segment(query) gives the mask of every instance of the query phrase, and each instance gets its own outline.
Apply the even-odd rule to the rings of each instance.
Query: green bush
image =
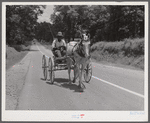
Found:
[[[144,38],[138,39],[140,38],[135,38],[137,39],[126,39],[122,41],[116,42],[101,42],[95,43],[95,44],[91,46],[91,54],[92,58],[93,58],[99,61],[105,61],[120,64],[130,65],[144,69]]]
[[[18,44],[12,45],[10,46],[15,48],[14,49],[18,51],[18,52],[28,50],[30,50],[31,41],[25,41],[27,42],[23,42],[25,43],[20,45]]]
[[[19,52],[23,50],[23,49],[22,45],[11,45],[11,47],[15,47],[13,48]]]

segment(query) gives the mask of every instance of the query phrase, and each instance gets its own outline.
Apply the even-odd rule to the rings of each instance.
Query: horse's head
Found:
[[[81,46],[82,52],[86,58],[90,58],[90,41],[82,41],[82,39],[79,45]]]

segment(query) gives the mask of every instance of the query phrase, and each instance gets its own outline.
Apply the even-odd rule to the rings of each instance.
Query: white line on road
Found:
[[[38,49],[41,53],[41,54],[45,54],[39,49],[40,48],[36,45]]]
[[[135,92],[122,87],[114,84],[110,82],[104,80],[94,76],[91,76],[94,78],[108,84],[120,89],[132,94],[133,94],[140,97],[144,98],[144,95],[140,94]]]
[[[104,80],[94,76],[91,76],[94,78],[108,84],[120,89],[132,94],[133,94],[140,97],[144,98],[144,95],[137,93],[128,89],[122,87],[114,84],[110,82]],[[39,50],[43,55],[44,53],[39,49],[40,48],[36,45]],[[48,57],[47,55],[46,57]]]
[[[40,48],[36,45],[38,49],[41,53],[41,54],[45,54],[39,49]],[[49,57],[45,55],[48,59]]]

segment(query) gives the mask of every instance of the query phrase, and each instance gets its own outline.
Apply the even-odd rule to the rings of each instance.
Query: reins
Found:
[[[83,51],[81,51],[81,48],[78,48],[78,47],[80,47],[79,45],[80,45],[80,42],[77,43],[73,46],[73,48],[72,48],[72,55],[73,55],[73,53],[77,50],[77,52],[81,57],[85,57],[85,56],[83,56]],[[74,66],[76,64],[75,59],[72,57],[71,56],[65,56],[69,58],[74,62]],[[77,48],[76,47],[77,47]],[[75,48],[76,48],[76,49]],[[75,50],[74,50],[75,49]],[[81,52],[82,52],[82,53]]]
[[[77,51],[77,52],[81,57],[85,57],[85,53],[84,53],[81,45],[79,43],[78,47],[79,45],[78,49],[79,48]]]
[[[78,56],[85,57],[85,53],[84,55],[83,50],[81,47],[83,46],[80,45],[80,41],[79,43],[76,43],[72,49],[72,53],[75,53],[73,52],[76,51],[76,52],[80,55]],[[73,49],[77,46],[77,49],[76,50]]]
[[[77,44],[78,46],[78,44],[77,42],[72,49],[72,54],[73,52],[73,51]]]

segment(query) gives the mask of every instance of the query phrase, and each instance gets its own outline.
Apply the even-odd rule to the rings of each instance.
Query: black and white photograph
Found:
[[[88,121],[148,121],[148,2],[62,2],[34,2],[2,2],[2,120],[5,121]]]

